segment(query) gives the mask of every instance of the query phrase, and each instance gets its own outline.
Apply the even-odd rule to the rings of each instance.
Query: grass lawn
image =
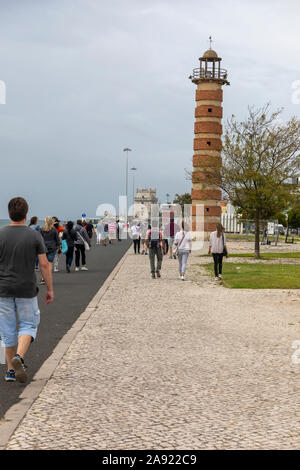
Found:
[[[223,265],[223,286],[231,288],[264,289],[300,289],[300,265],[276,265],[237,263],[225,263]],[[213,262],[207,265],[200,265],[204,267],[214,276]]]
[[[240,234],[226,233],[226,236],[227,240],[238,240],[247,241],[246,238],[246,233],[242,234]],[[248,241],[250,242],[254,242],[255,238],[254,234],[249,233],[251,234],[248,234]],[[300,237],[296,235],[289,235],[289,239],[293,237],[295,242],[300,241]],[[270,236],[269,234],[269,239],[272,243],[274,246],[275,236],[272,235]],[[278,240],[282,242],[285,241],[285,235],[280,235]],[[261,239],[261,234],[260,236],[260,241]]]
[[[277,252],[270,252],[268,253],[261,253],[261,259],[265,260],[272,259],[280,259],[285,258],[296,259],[300,258],[300,252],[281,252],[283,253]],[[229,259],[230,257],[243,258],[254,258],[254,253],[232,253],[234,254],[229,254]],[[204,254],[206,255],[199,255],[199,257],[207,257],[212,255]]]

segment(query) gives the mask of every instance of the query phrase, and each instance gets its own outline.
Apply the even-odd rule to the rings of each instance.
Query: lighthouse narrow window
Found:
[[[211,144],[211,142],[209,141],[207,141],[207,145],[210,146]]]
[[[208,112],[212,113],[210,112],[212,112],[212,108],[208,108]]]

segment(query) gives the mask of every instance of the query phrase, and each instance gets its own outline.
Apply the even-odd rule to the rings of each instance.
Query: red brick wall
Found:
[[[206,222],[204,219],[204,231],[207,232],[212,232],[216,230],[216,223],[218,222]],[[196,231],[196,224],[195,220],[192,224],[192,230],[195,231]]]
[[[220,181],[220,174],[216,169],[214,170],[213,168],[213,171],[194,171],[192,175],[192,182],[195,183],[206,181],[208,183],[211,179],[211,182],[212,184]]]
[[[221,90],[196,90],[196,101],[203,100],[212,100],[223,101],[223,90],[219,89]]]
[[[192,200],[211,200],[209,199],[217,200],[221,200],[221,190],[217,189],[203,189],[199,190],[193,189],[192,192]]]
[[[195,138],[194,141],[194,150],[216,150],[220,151],[222,147],[222,144],[221,139],[215,138]],[[210,145],[207,143],[210,142]]]
[[[206,155],[198,155],[198,154],[193,156],[193,166],[196,167],[220,167],[222,163],[222,161],[221,157],[217,157]]]
[[[214,106],[204,105],[200,105],[195,108],[195,117],[215,117],[222,118],[223,114],[223,110],[221,106]],[[207,110],[209,109],[213,110],[210,112]]]
[[[217,206],[206,206],[205,204],[204,209],[204,215],[207,216],[220,216],[221,214],[221,207]],[[192,206],[192,215],[196,215],[196,205]],[[207,207],[209,210],[210,211],[206,211]]]
[[[217,122],[208,121],[206,122],[196,122],[194,126],[194,133],[196,134],[200,133],[215,134],[222,134],[222,125]]]

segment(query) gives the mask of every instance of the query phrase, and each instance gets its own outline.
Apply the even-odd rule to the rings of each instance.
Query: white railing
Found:
[[[225,232],[232,233],[243,233],[243,224],[238,220],[236,216],[231,215],[224,213],[225,214],[221,214],[221,222],[225,229]]]

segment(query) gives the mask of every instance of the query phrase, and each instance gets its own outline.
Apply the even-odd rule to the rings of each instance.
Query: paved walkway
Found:
[[[200,260],[191,256],[186,282],[179,281],[177,274],[177,261],[165,259],[163,264],[162,279],[150,280],[148,258],[130,253],[98,305],[83,328],[78,334],[39,396],[9,441],[7,449],[261,449],[296,449],[300,447],[299,405],[300,379],[300,365],[292,363],[292,342],[300,339],[299,296],[297,291],[264,290],[255,292],[255,303],[252,290],[227,290],[211,281],[198,266],[191,266]]]

